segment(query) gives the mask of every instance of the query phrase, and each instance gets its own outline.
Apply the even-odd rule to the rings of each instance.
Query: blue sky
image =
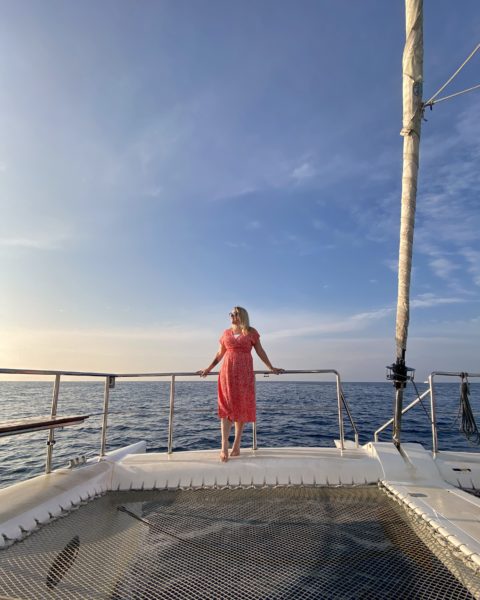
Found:
[[[383,380],[385,366],[395,359],[395,314],[402,147],[401,128],[401,58],[404,41],[404,2],[391,0],[242,1],[3,1],[0,28],[0,267],[4,286],[0,299],[0,365],[10,367],[113,371],[198,370],[210,362],[232,305],[246,306],[273,363],[288,369],[337,368],[345,380]],[[423,126],[407,364],[417,368],[420,380],[433,369],[480,371],[480,167],[480,91],[435,106]],[[479,42],[480,14],[477,0],[425,0],[425,97],[435,93]],[[447,91],[456,91],[480,83],[479,52]]]

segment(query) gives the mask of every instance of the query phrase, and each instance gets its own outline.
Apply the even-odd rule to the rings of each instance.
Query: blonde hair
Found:
[[[242,331],[243,334],[247,334],[250,330],[251,329],[248,312],[245,308],[238,306],[233,307],[233,311],[238,313],[239,317],[240,324]]]

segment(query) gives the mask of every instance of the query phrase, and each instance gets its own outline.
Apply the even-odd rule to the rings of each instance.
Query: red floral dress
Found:
[[[253,347],[258,341],[260,336],[256,330],[251,328],[248,334],[235,337],[231,329],[225,330],[219,341],[226,349],[218,381],[218,414],[220,418],[227,418],[232,421],[251,422],[256,421],[255,381],[251,351]]]

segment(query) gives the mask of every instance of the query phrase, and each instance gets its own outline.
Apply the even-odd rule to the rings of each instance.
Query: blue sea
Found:
[[[332,446],[339,436],[335,384],[322,382],[296,382],[265,380],[257,381],[257,447],[296,446]],[[142,440],[146,440],[148,451],[165,451],[167,447],[170,384],[164,381],[139,382],[119,381],[110,393],[109,421],[107,451]],[[69,459],[82,455],[93,456],[99,452],[103,401],[103,382],[61,382],[57,415],[87,414],[91,416],[81,425],[56,430],[53,463],[54,468],[66,466]],[[219,447],[219,425],[216,413],[216,382],[211,381],[175,382],[174,451]],[[360,444],[372,440],[374,431],[393,416],[394,388],[390,383],[343,383],[345,396],[360,434]],[[47,431],[0,438],[0,488],[43,472],[45,463]],[[53,389],[52,382],[0,382],[0,421],[4,421],[49,414]],[[469,442],[459,430],[460,387],[458,383],[439,383],[436,387],[438,433],[440,450],[457,450],[478,451],[478,447]],[[419,442],[431,449],[431,432],[429,420],[430,403],[427,398],[404,416],[402,441]],[[471,406],[480,426],[480,384],[471,384]],[[415,390],[409,385],[404,398],[405,406],[417,396]],[[251,427],[247,426],[244,436],[244,447],[252,444]],[[352,429],[345,417],[346,439],[353,439]],[[380,436],[381,441],[391,439],[391,427]],[[424,384],[417,384],[420,394],[427,388]]]

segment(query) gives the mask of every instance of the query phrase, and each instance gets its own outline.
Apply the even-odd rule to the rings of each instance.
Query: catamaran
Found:
[[[218,461],[218,450],[173,451],[176,381],[197,373],[95,373],[0,368],[0,374],[54,377],[51,415],[6,421],[0,424],[1,437],[39,431],[48,432],[45,473],[0,490],[0,596],[4,598],[306,598],[480,598],[480,455],[475,452],[440,451],[438,442],[436,382],[440,376],[463,380],[480,377],[480,373],[434,372],[429,376],[427,390],[408,406],[403,407],[403,393],[413,374],[406,364],[410,277],[421,118],[425,104],[422,100],[422,0],[406,0],[407,41],[404,56],[404,164],[397,323],[397,356],[389,371],[396,391],[396,407],[393,418],[372,434],[371,441],[360,446],[358,432],[343,391],[340,374],[336,370],[286,371],[292,375],[306,373],[335,380],[338,437],[333,448],[258,448],[254,429],[252,448],[227,464]],[[148,452],[144,441],[112,451],[107,450],[110,393],[117,381],[140,378],[170,379],[170,407],[167,452]],[[71,459],[69,467],[52,469],[56,428],[74,428],[88,419],[88,414],[58,415],[62,377],[86,377],[104,380],[100,451],[96,457]],[[402,416],[427,397],[433,449],[402,441]],[[378,442],[379,434],[393,423],[393,441]],[[354,440],[345,439],[344,421],[350,424]]]

